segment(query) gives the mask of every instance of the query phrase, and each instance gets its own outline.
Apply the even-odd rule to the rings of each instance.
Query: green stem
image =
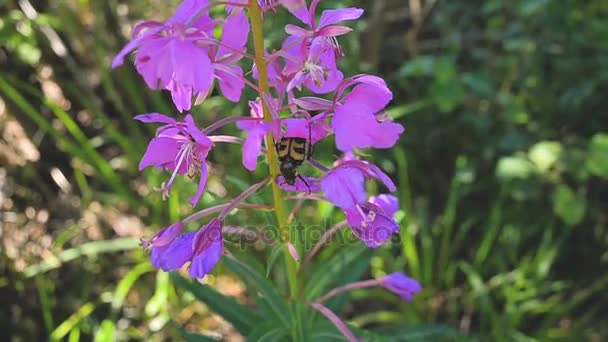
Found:
[[[269,94],[269,87],[267,65],[264,54],[264,41],[261,11],[257,0],[249,0],[249,14],[253,36],[255,55],[255,61],[258,72],[258,80],[260,93],[262,100],[264,119],[265,122],[272,122],[272,117],[267,104],[264,100],[264,94]],[[289,285],[291,294],[295,298],[298,294],[297,271],[298,265],[289,252],[286,241],[289,241],[289,228],[287,219],[288,217],[280,187],[274,181],[271,182],[274,202],[274,206],[282,241],[285,249],[284,253]],[[273,180],[279,175],[279,166],[278,157],[274,148],[274,141],[271,131],[265,137],[267,154],[270,174]]]

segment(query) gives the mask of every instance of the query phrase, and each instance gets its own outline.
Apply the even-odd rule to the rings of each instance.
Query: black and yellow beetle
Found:
[[[281,174],[284,178],[286,184],[293,185],[295,184],[296,178],[300,178],[306,185],[310,193],[310,188],[306,180],[299,174],[298,169],[306,160],[310,158],[313,148],[310,137],[308,139],[296,137],[283,137],[280,141],[275,144],[280,163],[280,170]]]

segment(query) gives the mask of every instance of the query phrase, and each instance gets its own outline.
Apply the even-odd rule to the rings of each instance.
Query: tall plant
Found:
[[[289,229],[286,199],[326,201],[341,209],[347,219],[326,232],[303,262],[308,262],[339,228],[350,227],[353,234],[369,248],[383,246],[400,228],[393,217],[399,206],[397,198],[388,193],[368,197],[365,183],[369,178],[378,181],[393,193],[396,189],[394,183],[379,167],[361,159],[360,148],[392,148],[405,129],[381,113],[393,97],[383,78],[362,74],[345,77],[338,67],[337,60],[344,55],[339,43],[339,38],[352,30],[341,22],[357,20],[364,12],[360,8],[325,9],[317,18],[319,0],[313,0],[308,7],[304,0],[255,1],[237,0],[232,1],[184,0],[167,22],[146,21],[133,28],[132,40],[113,59],[112,66],[119,67],[133,50],[135,67],[150,88],[169,91],[177,111],[184,113],[206,100],[216,84],[225,98],[233,102],[240,102],[245,86],[254,89],[258,98],[249,101],[250,115],[224,117],[202,128],[190,113],[174,118],[166,114],[150,113],[137,115],[135,119],[147,124],[161,124],[141,160],[139,168],[154,167],[170,171],[169,179],[159,186],[164,198],[170,196],[174,182],[179,177],[198,178],[198,186],[190,200],[192,207],[196,206],[205,190],[208,176],[207,158],[217,143],[230,143],[242,146],[243,166],[250,171],[256,171],[259,156],[265,154],[268,165],[268,177],[252,185],[228,203],[200,210],[160,231],[148,240],[142,240],[142,247],[150,247],[152,265],[165,271],[179,270],[187,264],[191,278],[201,279],[213,269],[224,253],[229,254],[228,265],[262,293],[258,313],[251,315],[240,305],[211,291],[177,279],[231,321],[241,333],[250,337],[273,333],[280,336],[289,335],[296,340],[304,339],[304,327],[317,324],[305,312],[312,309],[322,314],[349,340],[358,340],[357,335],[329,308],[328,300],[355,288],[382,286],[409,301],[421,288],[418,282],[397,271],[382,278],[349,283],[335,288],[324,294],[311,290],[301,272],[300,254],[304,252],[301,243]],[[248,197],[269,185],[272,189],[274,210],[280,234],[272,243],[283,249],[289,293],[284,301],[273,284],[246,262],[238,260],[224,248],[224,234],[235,231],[224,226],[229,213],[239,206],[255,210],[260,207],[245,202]],[[300,22],[300,26],[290,24],[284,27],[287,35],[280,49],[269,52],[264,48],[263,17],[285,8]],[[317,142],[333,138],[336,147],[343,155],[329,167],[312,158],[313,147]],[[246,138],[216,133],[219,129],[233,124],[246,133]],[[320,171],[318,177],[303,176],[297,168],[306,161]],[[210,215],[217,215],[196,231],[186,232],[186,225]],[[216,6],[226,7],[225,19],[212,18],[209,11]],[[241,61],[253,61],[252,73],[244,72]],[[253,41],[254,54],[246,52],[250,30]],[[297,192],[296,196],[284,197],[282,191]],[[218,26],[222,26],[221,36],[213,34]]]

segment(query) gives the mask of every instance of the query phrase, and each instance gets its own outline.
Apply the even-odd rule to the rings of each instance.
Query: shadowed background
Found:
[[[608,111],[608,2],[600,0],[478,0],[456,1],[434,0],[324,0],[323,7],[358,6],[367,10],[351,34],[340,39],[347,56],[339,62],[346,76],[362,72],[384,76],[395,95],[388,114],[406,126],[406,132],[392,151],[370,151],[370,158],[390,174],[399,187],[401,233],[385,248],[351,255],[356,262],[348,268],[356,279],[402,270],[421,281],[425,291],[411,303],[403,303],[377,289],[356,291],[341,314],[352,325],[366,328],[447,325],[463,333],[459,338],[487,340],[601,340],[607,337],[608,301]],[[1,340],[84,340],[179,339],[182,328],[232,340],[241,339],[232,326],[212,313],[205,304],[175,286],[168,275],[152,270],[146,252],[137,247],[138,240],[193,212],[186,200],[194,192],[192,183],[181,180],[167,202],[155,190],[168,175],[154,170],[137,171],[137,164],[154,129],[131,120],[134,115],[153,111],[176,115],[167,93],[149,90],[130,64],[110,72],[110,59],[126,42],[133,24],[144,19],[166,20],[179,1],[48,1],[10,0],[0,2],[0,314]],[[267,172],[263,163],[253,175],[241,167],[241,152],[237,147],[218,145],[210,156],[211,176],[199,209],[230,199]],[[245,100],[235,105],[215,95],[192,111],[199,123],[206,124],[224,115],[249,115]],[[249,303],[244,286],[222,264],[205,280],[223,293]],[[310,203],[298,215],[305,225],[327,228],[344,217],[325,204]],[[283,9],[266,15],[266,46],[278,47],[284,35],[283,26],[292,20]],[[230,219],[235,226],[262,226],[271,219],[267,212],[243,211]],[[341,244],[334,244],[319,255],[320,263],[343,253],[356,253]],[[336,152],[330,143],[316,147],[315,158],[330,164]],[[263,244],[248,245],[249,256],[262,258]],[[265,191],[255,200],[261,203],[271,198]]]

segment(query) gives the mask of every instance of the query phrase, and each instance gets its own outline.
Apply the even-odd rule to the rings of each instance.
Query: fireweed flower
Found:
[[[178,8],[174,15],[164,23],[149,21],[140,24],[133,29],[133,38],[117,55],[112,62],[112,68],[122,65],[125,57],[136,48],[135,67],[151,89],[166,89],[170,91],[176,107],[181,111],[190,109],[192,96],[201,93],[207,93],[213,82],[213,67],[206,48],[196,43],[198,39],[211,37],[215,23],[209,16],[206,10],[209,6],[208,0],[186,0]]]
[[[314,39],[310,45],[304,43],[298,45],[298,39],[292,37],[286,39],[283,45],[284,49],[290,48],[284,53],[286,64],[282,72],[290,79],[286,89],[289,92],[295,88],[299,90],[304,86],[315,94],[325,94],[334,90],[344,77],[343,73],[337,68],[336,62],[336,58],[331,48],[321,39]]]
[[[393,218],[394,213],[398,210],[398,199],[391,195],[383,194],[378,197],[374,197],[370,198],[369,202],[359,205],[353,209],[345,209],[344,213],[354,235],[365,243],[369,248],[375,248],[385,244],[390,238],[394,234],[399,232],[399,225]]]
[[[382,286],[383,286],[390,291],[400,296],[404,300],[408,301],[412,299],[413,294],[420,292],[422,288],[418,281],[412,278],[411,278],[400,272],[396,272],[387,275],[380,280]]]
[[[151,89],[165,89],[170,91],[175,105],[180,112],[191,108],[192,98],[196,96],[199,103],[209,94],[215,78],[218,79],[220,89],[226,98],[234,102],[239,102],[244,85],[242,69],[234,64],[242,57],[250,27],[244,12],[229,16],[226,20],[221,41],[217,42],[213,37],[214,21],[209,17],[208,10],[210,5],[208,0],[186,0],[178,8],[175,14],[165,24],[150,21],[137,25],[133,31],[133,40],[126,45],[113,60],[112,68],[122,65],[125,57],[136,48],[135,67]]]
[[[196,232],[189,232],[179,235],[184,226],[180,223],[173,225],[160,232],[167,237],[161,240],[154,237],[148,242],[142,243],[143,246],[152,246],[151,251],[151,259],[152,265],[165,271],[172,271],[180,269],[189,261],[189,275],[194,278],[202,278],[213,269],[221,257],[223,249],[223,243],[222,224],[219,218],[215,218]]]
[[[205,160],[214,143],[197,127],[191,115],[187,115],[182,123],[162,114],[152,113],[136,116],[135,119],[145,123],[164,123],[165,125],[158,128],[156,136],[151,140],[139,165],[139,170],[152,166],[169,170],[172,174],[168,182],[163,184],[163,196],[167,197],[177,174],[186,175],[190,178],[201,176],[196,194],[189,201],[194,207],[204,192],[208,172]]]
[[[376,166],[368,162],[357,160],[349,160],[341,163],[336,166],[321,177],[321,188],[330,202],[343,209],[355,209],[359,205],[365,203],[366,199],[365,182],[365,178],[374,178],[380,181],[392,192],[396,191],[396,187],[390,178]]]
[[[336,55],[344,55],[341,49],[336,37],[349,33],[353,30],[348,27],[339,25],[334,25],[343,21],[354,20],[360,18],[364,11],[358,8],[331,9],[322,11],[319,21],[317,23],[315,12],[318,4],[321,0],[313,0],[309,9],[304,6],[289,9],[291,12],[309,28],[304,28],[290,24],[286,25],[285,30],[288,34],[300,41],[305,42],[309,39],[314,39],[319,37],[335,51]]]

